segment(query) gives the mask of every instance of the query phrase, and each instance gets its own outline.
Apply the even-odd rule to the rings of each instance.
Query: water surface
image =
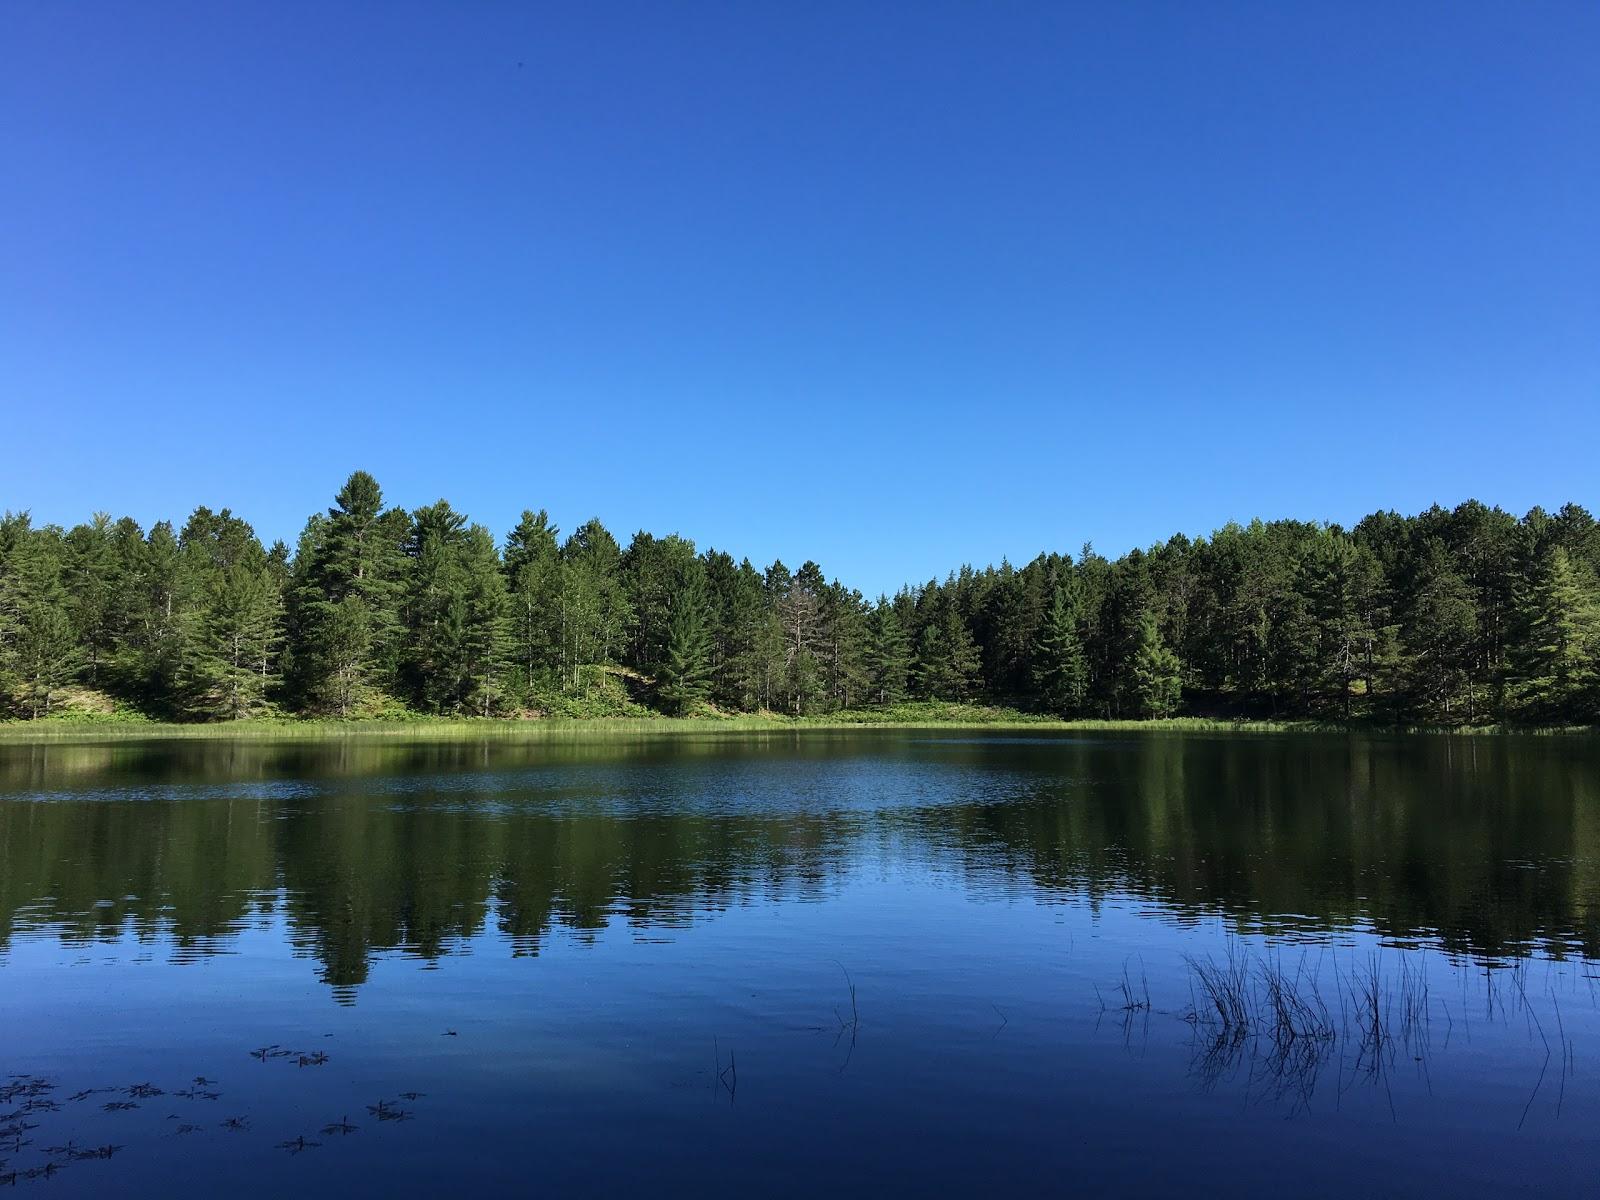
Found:
[[[1082,1192],[1088,1194],[1479,1194],[1491,1188],[1592,1195],[1600,1101],[1600,748],[1590,739],[1199,735],[1037,737],[814,732],[450,743],[183,741],[0,747],[0,1077],[0,1178],[66,1195],[170,1195],[176,1178],[203,1194],[402,1194],[436,1188],[674,1193]],[[1252,1006],[1248,1028],[1219,1021],[1196,970],[1236,971]],[[1310,1016],[1275,1022],[1267,988],[1273,974]]]

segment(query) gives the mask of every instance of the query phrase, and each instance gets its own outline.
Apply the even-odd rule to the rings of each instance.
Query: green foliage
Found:
[[[0,525],[0,665],[11,687],[18,690],[21,707],[32,717],[49,716],[57,693],[77,676],[84,658],[71,619],[68,595],[63,582],[64,545],[58,528],[33,529],[27,515],[6,514]]]
[[[1558,544],[1548,551],[1538,576],[1521,604],[1522,635],[1518,655],[1518,671],[1510,698],[1517,711],[1533,720],[1592,719],[1596,716],[1596,691],[1600,678],[1600,592],[1593,577],[1574,565],[1566,548]]]
[[[1464,703],[1471,715],[1475,693],[1472,686],[1471,666],[1479,632],[1477,611],[1471,591],[1442,541],[1431,539],[1425,545],[1417,564],[1406,631],[1411,692],[1415,706],[1436,710],[1447,716]]]
[[[659,665],[656,690],[664,708],[670,715],[686,715],[709,695],[712,672],[712,641],[709,629],[709,614],[702,585],[697,575],[692,575],[672,599],[666,648]]]
[[[1133,694],[1137,715],[1143,718],[1160,718],[1172,715],[1177,709],[1181,694],[1181,667],[1177,656],[1164,644],[1153,612],[1146,612],[1140,617],[1138,642],[1133,661]]]
[[[507,539],[504,555],[504,569],[509,582],[508,609],[509,623],[508,655],[516,667],[514,686],[524,696],[531,693],[539,679],[554,677],[560,669],[562,658],[561,614],[562,566],[558,541],[559,530],[550,523],[547,512],[525,510],[518,524]]]
[[[633,618],[622,581],[621,552],[615,540],[598,519],[592,519],[577,530],[564,545],[558,597],[562,682],[571,691],[582,689],[585,665],[615,661],[623,647]]]
[[[405,548],[413,536],[411,518],[401,510],[384,510],[381,490],[373,476],[359,470],[351,475],[324,517],[314,517],[302,535],[290,591],[290,636],[294,645],[292,693],[304,706],[348,715],[360,704],[365,688],[391,686],[397,676],[401,649],[401,598],[405,591]]]
[[[979,658],[977,648],[970,632],[955,608],[947,606],[941,618],[925,626],[918,647],[916,674],[919,693],[923,698],[935,700],[963,700],[973,693],[979,674]]]
[[[574,720],[627,719],[634,720],[652,715],[652,710],[639,701],[647,690],[646,680],[624,668],[590,665],[580,668],[576,681],[558,683],[537,688],[530,698],[526,715],[549,719]]]
[[[1059,584],[1053,589],[1049,612],[1036,638],[1032,655],[1034,685],[1041,707],[1056,716],[1072,716],[1082,712],[1088,697],[1089,685],[1088,665],[1079,634],[1076,602],[1068,588]]]
[[[1181,710],[1239,719],[1265,716],[1474,727],[1499,720],[1561,726],[1600,718],[1600,526],[1576,504],[1519,518],[1475,502],[1406,517],[1378,512],[1348,530],[1293,520],[1229,525],[1202,539],[1178,536],[1111,561],[1086,545],[1077,560],[1052,552],[1022,566],[959,570],[871,603],[813,563],[761,568],[678,537],[636,533],[625,551],[597,519],[562,540],[544,511],[526,511],[501,547],[443,500],[411,512],[386,506],[376,479],[359,470],[304,528],[295,548],[263,546],[250,526],[224,509],[196,508],[181,529],[100,514],[73,529],[35,528],[25,514],[0,519],[0,709],[30,719],[133,711],[172,720],[240,719],[273,714],[341,717],[640,716],[651,702],[674,712],[761,714],[760,721],[900,713],[910,697],[950,712],[989,700],[1053,716],[1162,719]]]
[[[222,570],[211,582],[186,665],[185,689],[192,709],[206,715],[239,720],[262,710],[277,679],[273,664],[281,639],[282,606],[277,587],[265,565],[234,564]]]
[[[897,704],[907,698],[912,662],[912,652],[909,638],[894,606],[881,597],[872,612],[868,669],[870,695],[877,704],[885,706]]]

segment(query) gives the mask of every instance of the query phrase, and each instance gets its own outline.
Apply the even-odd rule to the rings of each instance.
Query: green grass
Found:
[[[934,702],[910,702],[882,708],[850,709],[822,716],[796,717],[773,713],[728,715],[711,711],[689,718],[666,717],[632,704],[629,715],[586,715],[583,705],[529,719],[458,719],[389,711],[381,718],[336,719],[283,717],[209,723],[175,724],[140,717],[125,711],[73,714],[35,721],[0,721],[0,742],[89,741],[147,738],[300,740],[351,737],[398,738],[435,741],[586,736],[601,737],[856,730],[865,728],[1034,732],[1080,731],[1090,733],[1170,731],[1194,733],[1272,733],[1345,732],[1345,726],[1315,721],[1248,721],[1183,716],[1159,720],[1057,720],[1002,707]],[[1464,734],[1509,733],[1593,733],[1590,729],[1529,730],[1489,726],[1468,729],[1411,727],[1389,731]]]

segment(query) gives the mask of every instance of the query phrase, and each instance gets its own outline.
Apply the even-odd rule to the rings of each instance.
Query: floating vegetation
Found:
[[[299,1059],[307,1056],[303,1050],[283,1048],[277,1044],[273,1044],[250,1051],[251,1056],[263,1062],[273,1059]],[[326,1061],[325,1054],[322,1061]]]
[[[122,1114],[151,1107],[147,1101],[165,1096],[176,1109],[161,1119],[155,1114],[118,1127],[124,1130],[143,1129],[147,1136],[196,1137],[210,1133],[249,1134],[253,1127],[250,1115],[242,1111],[214,1123],[197,1119],[198,1110],[183,1108],[183,1103],[206,1104],[222,1098],[216,1079],[200,1073],[184,1085],[170,1089],[150,1080],[126,1084],[83,1087],[67,1096],[68,1107],[55,1100],[56,1081],[33,1075],[11,1075],[0,1084],[0,1102],[10,1106],[0,1125],[0,1187],[49,1178],[74,1164],[108,1160],[122,1151],[124,1145],[85,1136],[78,1126],[85,1113],[93,1121],[96,1113]],[[326,1052],[303,1052],[274,1044],[248,1052],[260,1061],[282,1060],[309,1067],[323,1066],[331,1059]],[[414,1112],[400,1104],[424,1099],[423,1091],[410,1090],[399,1093],[399,1100],[382,1099],[368,1109],[382,1122],[404,1122],[414,1119]],[[347,1137],[361,1129],[345,1116],[320,1126],[321,1137]],[[273,1145],[294,1156],[324,1144],[303,1134]],[[34,1133],[43,1121],[74,1121],[69,1127],[53,1126],[48,1144],[35,1147]],[[81,1103],[99,1095],[112,1097],[95,1107]],[[26,1151],[34,1161],[19,1161]]]
[[[37,1076],[23,1074],[10,1076],[5,1084],[0,1084],[0,1104],[10,1103],[19,1098],[33,1098],[43,1096],[56,1089],[56,1085],[51,1081]]]
[[[412,1119],[412,1113],[400,1107],[391,1101],[381,1099],[374,1105],[367,1106],[369,1113],[381,1121],[405,1121]]]

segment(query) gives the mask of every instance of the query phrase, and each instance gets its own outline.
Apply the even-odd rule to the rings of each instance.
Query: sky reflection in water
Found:
[[[811,1191],[1066,1189],[1131,1194],[1391,1191],[1468,1194],[1490,1185],[1585,1193],[1600,1095],[1583,1066],[1600,1042],[1594,963],[1600,878],[1600,755],[1587,740],[1294,737],[947,738],[881,733],[466,744],[188,742],[0,748],[0,1073],[31,1073],[3,1113],[2,1176],[59,1164],[54,1176],[18,1182],[73,1194],[169,1195],[174,1177],[246,1195],[439,1187]],[[1259,1004],[1271,969],[1325,1025],[1221,1027],[1192,966],[1232,957]],[[1376,1037],[1358,1002],[1375,974],[1381,999]]]

